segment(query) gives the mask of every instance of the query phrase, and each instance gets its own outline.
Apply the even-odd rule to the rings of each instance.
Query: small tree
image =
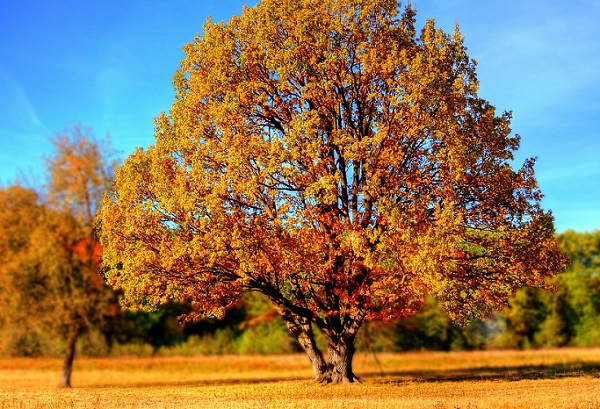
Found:
[[[552,216],[539,207],[541,194],[535,182],[532,159],[515,172],[510,165],[520,137],[510,135],[509,112],[497,117],[493,106],[478,96],[474,62],[468,58],[460,33],[446,34],[429,21],[417,36],[413,8],[400,9],[396,0],[265,0],[224,24],[206,23],[203,34],[185,47],[186,56],[174,78],[176,93],[170,112],[156,118],[156,145],[133,153],[118,171],[114,190],[104,201],[102,216],[105,274],[112,285],[123,290],[129,306],[148,307],[174,299],[190,302],[194,309],[188,318],[221,313],[247,290],[261,292],[273,303],[312,362],[316,378],[339,383],[357,380],[352,368],[355,337],[363,322],[414,315],[429,294],[435,296],[454,320],[463,321],[498,308],[518,287],[543,285],[544,278],[563,267],[563,258],[554,241]],[[328,345],[328,360],[316,346],[313,326],[322,331]]]
[[[60,262],[63,269],[63,275],[57,278],[54,287],[62,304],[59,310],[62,314],[57,321],[61,323],[61,330],[66,342],[65,359],[60,384],[69,388],[77,338],[102,320],[105,316],[114,314],[115,294],[105,284],[100,272],[101,249],[97,238],[95,220],[104,193],[108,191],[113,180],[116,161],[108,140],[97,140],[89,129],[77,125],[49,139],[56,150],[46,159],[47,187],[48,203],[51,208],[68,217],[71,223],[66,233],[70,240],[64,240],[65,235],[53,235],[52,238],[59,241],[58,245],[67,243],[67,257]]]
[[[16,185],[0,191],[0,235],[3,239],[0,245],[0,277],[3,289],[0,294],[7,313],[5,319],[7,325],[57,333],[65,342],[65,359],[60,381],[61,386],[69,387],[77,339],[92,327],[100,325],[106,317],[115,313],[117,304],[114,291],[106,286],[100,273],[100,259],[101,251],[95,232],[94,217],[102,197],[112,179],[115,163],[110,160],[111,150],[93,137],[90,131],[77,126],[50,139],[56,150],[46,161],[48,183],[43,194]]]

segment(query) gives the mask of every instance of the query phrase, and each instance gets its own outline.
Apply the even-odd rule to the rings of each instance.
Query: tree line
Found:
[[[569,267],[549,280],[550,288],[545,290],[537,288],[522,288],[509,297],[507,306],[495,312],[484,319],[471,322],[464,326],[456,326],[434,300],[430,298],[423,309],[413,317],[396,321],[391,327],[380,327],[386,335],[376,339],[375,347],[379,350],[407,350],[422,349],[445,350],[482,349],[520,349],[571,346],[600,346],[600,250],[600,230],[592,232],[577,232],[569,230],[557,235],[559,246],[571,261]]]

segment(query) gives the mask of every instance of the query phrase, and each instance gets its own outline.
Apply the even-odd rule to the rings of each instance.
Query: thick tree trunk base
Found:
[[[316,382],[323,385],[330,384],[342,383],[347,384],[361,383],[360,378],[353,374],[348,377],[336,377],[332,372],[328,371],[316,378]]]
[[[356,335],[362,323],[363,317],[359,315],[353,319],[346,318],[348,327],[335,332],[327,328],[320,327],[327,340],[328,352],[328,358],[327,363],[317,344],[312,329],[312,323],[308,317],[297,316],[283,307],[280,312],[290,331],[291,335],[295,337],[311,362],[316,382],[321,384],[360,383],[359,378],[354,374],[352,364],[353,357],[356,350],[354,343]],[[337,326],[341,325],[340,321]]]

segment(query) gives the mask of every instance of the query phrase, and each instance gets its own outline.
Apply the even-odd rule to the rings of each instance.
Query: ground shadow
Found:
[[[113,384],[99,384],[86,386],[86,388],[133,388],[156,387],[189,387],[218,386],[251,385],[282,382],[293,381],[312,381],[308,378],[294,377],[270,377],[268,378],[250,378],[214,379],[187,381],[174,381],[144,382],[137,382]]]
[[[585,376],[600,377],[600,362],[596,363],[578,363],[541,365],[494,366],[463,369],[432,371],[425,370],[421,371],[395,371],[391,372],[385,371],[377,373],[374,372],[363,374],[362,379],[370,379],[376,382],[398,384],[409,382],[448,382],[481,381],[499,380],[510,381],[545,379],[555,379],[571,377],[581,377]]]
[[[600,378],[600,362],[596,363],[578,363],[543,365],[493,366],[465,369],[431,371],[427,370],[397,371],[387,371],[364,373],[358,373],[361,380],[375,383],[403,385],[408,382],[453,382],[476,381],[512,381],[546,379],[554,379],[589,376]],[[235,378],[186,381],[136,382],[121,384],[108,384],[91,386],[91,388],[120,388],[153,387],[188,387],[250,385],[292,381],[305,381],[310,382],[311,378],[293,377],[270,377],[268,378]]]

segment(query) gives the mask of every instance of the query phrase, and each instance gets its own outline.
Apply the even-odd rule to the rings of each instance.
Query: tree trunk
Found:
[[[62,372],[59,385],[60,387],[71,388],[71,377],[76,347],[76,342],[78,338],[80,330],[77,328],[72,327],[69,331],[66,342],[66,348]]]
[[[326,363],[323,356],[316,343],[311,322],[308,318],[299,316],[286,309],[281,308],[280,312],[290,331],[291,335],[296,338],[311,362],[316,380],[321,383],[351,383],[359,381],[358,377],[353,373],[352,361],[356,350],[354,343],[356,336],[363,322],[364,317],[361,313],[352,317],[348,317],[343,325],[337,325],[337,331],[333,331],[326,325],[319,326],[327,339],[328,347],[328,363]]]
[[[352,363],[354,354],[356,350],[354,343],[354,337],[344,338],[336,340],[330,340],[328,343],[328,378],[326,381],[334,383],[352,383],[359,380],[358,379],[353,371]]]
[[[316,343],[311,333],[311,339],[306,339],[303,341],[299,339],[298,340],[300,344],[306,353],[308,357],[311,362],[313,368],[313,372],[317,380],[321,379],[327,372],[327,365],[320,350],[316,347]]]
[[[295,317],[287,311],[282,311],[281,314],[289,329],[290,333],[298,342],[307,355],[311,363],[315,377],[318,380],[322,379],[327,372],[327,365],[320,350],[317,346],[312,329],[311,323],[307,320],[300,317]]]
[[[321,383],[351,383],[359,381],[358,377],[354,374],[352,364],[353,359],[356,349],[354,344],[355,334],[346,335],[341,337],[333,337],[329,334],[325,334],[328,340],[328,363],[326,363],[321,352],[317,347],[311,325],[301,325],[297,324],[290,326],[290,331],[300,344],[311,362],[316,380]]]

